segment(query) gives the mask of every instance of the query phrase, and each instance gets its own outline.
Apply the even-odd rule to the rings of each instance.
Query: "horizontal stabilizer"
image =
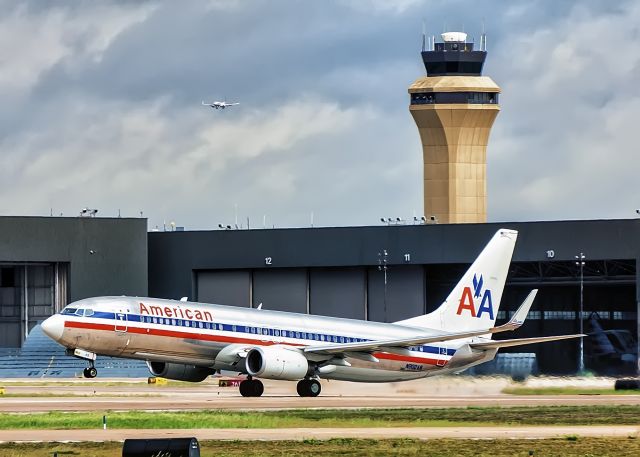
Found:
[[[563,335],[542,337],[524,338],[517,339],[497,340],[479,343],[470,343],[469,346],[474,349],[488,350],[489,349],[497,349],[505,347],[510,347],[538,343],[583,337],[588,335],[582,334],[573,334],[571,335]]]

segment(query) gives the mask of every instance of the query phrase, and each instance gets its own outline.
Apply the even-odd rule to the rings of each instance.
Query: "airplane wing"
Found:
[[[470,343],[470,347],[474,349],[497,349],[505,347],[521,346],[522,345],[568,339],[584,337],[587,334],[572,334],[570,335],[564,335],[540,337],[499,340],[476,343]]]
[[[304,349],[304,353],[336,354],[345,353],[372,352],[376,351],[389,352],[397,351],[407,347],[418,345],[441,342],[508,331],[512,331],[518,328],[523,324],[531,306],[537,293],[537,289],[533,289],[509,321],[503,325],[481,330],[457,333],[442,333],[434,335],[419,335],[409,338],[351,343],[314,346],[309,346]]]

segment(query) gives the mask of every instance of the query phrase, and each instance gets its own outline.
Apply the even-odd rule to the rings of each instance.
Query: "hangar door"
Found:
[[[35,325],[63,308],[67,303],[68,266],[64,263],[34,264],[27,263],[19,264],[0,263],[0,348],[20,348],[31,330]]]
[[[385,299],[384,273],[376,268],[370,268],[368,272],[368,320],[379,322],[393,322],[425,314],[425,275],[424,268],[420,265],[406,265],[402,266],[390,266],[387,271],[386,304]]]
[[[307,269],[271,269],[269,270],[255,270],[253,274],[253,307],[257,308],[261,302],[264,309],[302,313],[307,313]]]
[[[196,272],[196,283],[195,285],[197,301],[207,303],[245,307],[249,307],[251,302],[250,296],[251,290],[251,276],[250,271],[244,270],[206,270]]]
[[[309,280],[310,314],[338,317],[365,319],[366,283],[366,270],[362,268],[319,268],[310,270]]]

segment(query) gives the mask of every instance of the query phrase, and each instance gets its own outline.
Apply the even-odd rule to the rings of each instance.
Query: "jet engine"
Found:
[[[299,380],[304,378],[307,374],[309,370],[309,364],[306,358],[301,352],[280,347],[275,347],[257,347],[250,350],[247,354],[245,361],[245,366],[246,370],[249,375],[263,378],[281,380]]]
[[[206,379],[210,375],[214,373],[214,370],[207,368],[176,363],[156,362],[147,361],[147,365],[151,373],[155,376],[173,380],[193,382],[200,382]]]

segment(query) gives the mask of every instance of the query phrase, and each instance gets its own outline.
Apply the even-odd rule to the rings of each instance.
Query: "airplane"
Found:
[[[202,105],[204,106],[208,106],[217,110],[218,109],[224,109],[228,107],[239,105],[241,103],[235,102],[237,103],[227,103],[226,101],[220,102],[222,101],[215,101],[212,103],[206,103],[202,100]]]
[[[98,373],[93,363],[98,355],[145,360],[152,375],[175,380],[199,382],[216,373],[230,371],[248,375],[240,384],[240,395],[257,398],[265,392],[261,379],[297,381],[297,393],[304,397],[315,397],[321,393],[320,378],[360,382],[395,382],[457,372],[493,359],[500,348],[582,337],[578,334],[502,340],[491,340],[493,334],[517,329],[523,324],[538,290],[533,289],[507,323],[494,326],[517,236],[516,230],[500,229],[494,235],[440,307],[431,313],[391,323],[382,323],[295,313],[190,302],[184,297],[180,300],[128,297],[98,297],[76,301],[42,322],[42,329],[51,338],[67,348],[67,354],[87,360],[89,365],[84,371],[85,377],[94,378]]]

